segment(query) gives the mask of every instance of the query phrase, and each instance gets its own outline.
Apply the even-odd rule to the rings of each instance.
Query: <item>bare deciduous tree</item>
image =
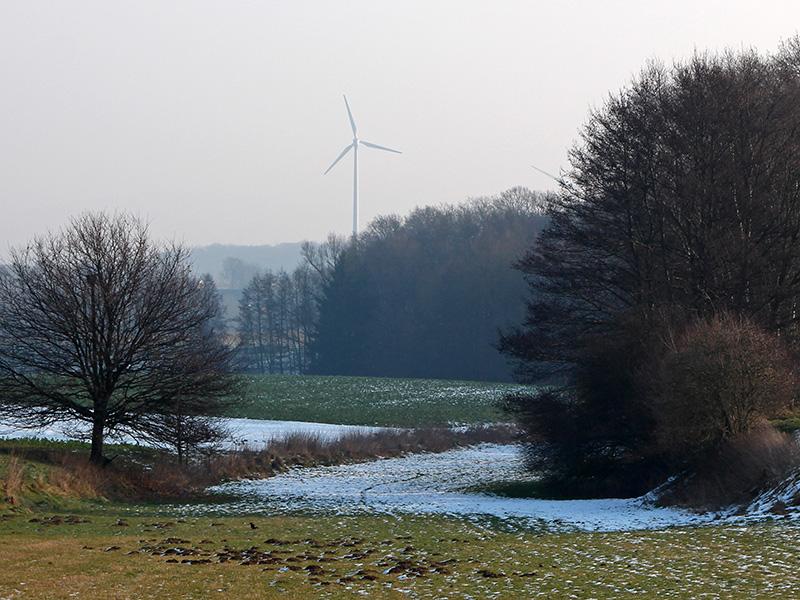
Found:
[[[37,238],[25,248],[12,251],[9,269],[0,276],[0,414],[20,424],[31,426],[78,419],[91,428],[91,460],[102,464],[105,435],[111,431],[128,432],[135,436],[148,436],[147,422],[157,415],[174,415],[178,405],[183,416],[210,415],[219,411],[234,389],[235,380],[230,375],[231,350],[223,344],[211,325],[220,307],[217,293],[191,274],[188,250],[179,244],[161,245],[150,240],[146,225],[131,216],[86,213],[72,220],[68,228]]]
[[[319,276],[323,284],[327,284],[330,280],[333,271],[337,262],[347,246],[347,240],[343,237],[330,233],[327,239],[323,244],[316,244],[309,242],[303,242],[301,249],[302,256],[306,264],[310,266]]]
[[[320,276],[308,264],[301,264],[291,275],[282,270],[276,271],[268,270],[252,279],[244,289],[239,304],[238,330],[240,343],[239,362],[242,369],[259,373],[282,374],[304,373],[308,370],[310,349],[309,344],[317,311],[317,302],[315,295],[319,286]]]

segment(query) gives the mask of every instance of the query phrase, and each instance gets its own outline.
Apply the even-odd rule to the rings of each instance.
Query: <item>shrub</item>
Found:
[[[631,311],[621,317],[603,336],[597,335],[581,356],[581,364],[574,368],[571,385],[564,389],[551,388],[530,394],[508,394],[503,406],[523,428],[529,467],[543,475],[542,488],[550,495],[559,497],[598,496],[633,496],[645,493],[671,476],[696,474],[717,462],[725,445],[791,408],[797,388],[793,358],[778,337],[770,335],[743,318],[727,315],[692,321],[686,313],[676,309],[662,309],[645,318]]]
[[[568,385],[564,388],[550,388],[531,393],[513,393],[506,395],[501,406],[524,430],[524,439],[529,443],[528,466],[544,475],[547,494],[560,497],[613,496],[638,496],[667,478],[661,458],[654,450],[654,421],[652,411],[646,397],[647,366],[657,362],[663,351],[665,332],[686,317],[678,308],[668,307],[646,313],[635,309],[622,313],[601,332],[586,332],[580,342],[585,348],[577,355],[578,361],[568,373]]]
[[[780,483],[800,465],[800,449],[793,437],[766,424],[762,424],[745,433],[738,434],[719,448],[689,477],[677,480],[659,499],[660,504],[699,507],[713,510],[735,504],[743,504],[752,500],[761,492]]]
[[[606,402],[606,398],[578,388],[562,390],[552,388],[530,394],[516,393],[505,396],[503,408],[513,416],[522,430],[521,438],[526,442],[526,460],[528,468],[541,474],[540,491],[549,497],[560,498],[597,497],[601,496],[634,497],[644,493],[663,480],[664,476],[659,461],[644,450],[648,447],[646,432],[650,431],[647,416],[631,406]]]
[[[694,323],[672,342],[654,373],[650,396],[655,417],[658,442],[666,453],[681,462],[692,464],[704,460],[734,438],[748,432],[768,418],[774,418],[792,407],[797,387],[797,381],[791,356],[779,339],[763,331],[747,320],[728,314]]]

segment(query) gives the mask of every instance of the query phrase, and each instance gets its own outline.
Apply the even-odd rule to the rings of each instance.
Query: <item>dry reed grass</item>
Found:
[[[52,470],[46,478],[43,473],[37,478],[36,485],[42,492],[51,495],[63,497],[96,498],[102,497],[108,490],[107,479],[101,468],[89,462],[85,457],[66,455],[60,459],[57,467]]]
[[[792,435],[777,430],[768,424],[764,424],[745,434],[741,434],[729,442],[690,477],[669,489],[660,500],[662,504],[682,506],[715,510],[727,506],[746,503],[754,498],[761,492],[781,482],[800,465],[800,447]]]
[[[19,504],[19,499],[24,490],[24,466],[18,455],[11,455],[7,463],[2,483],[3,483],[4,499],[5,503],[11,506],[15,506]]]
[[[0,487],[3,491],[3,499],[7,506],[19,506],[29,497],[59,499],[73,498],[84,499],[102,498],[109,490],[108,479],[101,469],[93,465],[85,458],[68,454],[51,456],[51,460],[46,465],[30,460],[28,456],[11,453],[6,461],[4,473],[0,477]]]

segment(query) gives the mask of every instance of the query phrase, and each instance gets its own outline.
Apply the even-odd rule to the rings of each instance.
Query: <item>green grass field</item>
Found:
[[[409,379],[343,377],[262,375],[264,376],[245,376],[245,390],[243,400],[233,410],[229,416],[258,419],[309,421],[353,425],[417,427],[435,424],[475,424],[495,422],[504,418],[495,404],[505,393],[526,388],[512,384]]]
[[[259,514],[226,514],[224,502],[198,516],[194,508],[179,504],[120,503],[96,496],[80,473],[34,461],[35,456],[55,452],[68,456],[86,449],[73,442],[26,441],[0,446],[0,600],[66,599],[101,600],[144,599],[276,599],[359,598],[396,599],[574,598],[599,600],[629,598],[697,599],[798,599],[796,579],[800,563],[800,525],[783,518],[746,526],[727,525],[609,533],[567,532],[504,521],[435,516],[282,516]],[[385,425],[425,425],[433,422],[482,423],[501,419],[493,404],[510,386],[454,382],[270,376],[248,378],[249,394],[238,416]],[[28,467],[11,469],[13,460]]]
[[[143,514],[142,508],[130,507],[119,514],[54,515],[48,512],[0,519],[0,598],[36,599],[213,598],[261,599],[358,598],[574,598],[591,599],[650,598],[690,599],[797,598],[796,576],[800,561],[797,553],[800,531],[796,525],[775,522],[748,527],[712,527],[612,533],[555,533],[544,530],[507,533],[449,517],[377,517],[293,518],[250,515],[222,518],[180,518],[180,510],[168,516]]]

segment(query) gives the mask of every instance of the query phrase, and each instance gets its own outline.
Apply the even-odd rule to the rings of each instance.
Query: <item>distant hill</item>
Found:
[[[229,275],[223,272],[223,265],[226,259],[230,258],[237,259],[248,266],[256,268],[262,272],[268,269],[274,270],[283,269],[290,273],[300,263],[301,257],[300,251],[302,242],[273,245],[250,246],[223,244],[213,244],[209,246],[195,247],[192,251],[192,260],[194,267],[194,272],[200,274],[210,273],[220,288],[232,287]],[[236,282],[235,288],[239,288],[240,283]]]

